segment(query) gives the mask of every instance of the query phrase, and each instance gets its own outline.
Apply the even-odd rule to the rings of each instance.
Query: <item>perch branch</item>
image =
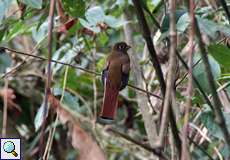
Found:
[[[69,66],[76,69],[83,71],[87,73],[92,74],[97,76],[101,76],[101,74],[100,73],[89,70],[76,65],[71,64],[55,60],[52,60],[51,58],[51,62],[64,65]],[[34,55],[28,53],[15,50],[10,48],[4,47],[0,47],[0,49],[4,49],[9,51],[12,52],[19,54],[28,56],[38,59],[46,61],[49,59],[40,56]],[[146,93],[159,99],[162,100],[162,97],[159,96],[143,89],[135,86],[131,84],[128,84],[129,87],[133,89],[137,90],[141,92]]]

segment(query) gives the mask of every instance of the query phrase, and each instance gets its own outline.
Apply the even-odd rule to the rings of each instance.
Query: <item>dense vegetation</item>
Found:
[[[23,159],[45,159],[70,160],[74,159],[87,160],[141,160],[164,159],[230,159],[230,26],[230,0],[176,0],[98,0],[94,1],[86,0],[0,0],[0,7],[0,115],[1,137],[18,137],[22,138],[23,154]],[[128,52],[131,60],[131,72],[128,86],[120,92],[116,120],[113,125],[102,125],[96,122],[100,113],[104,90],[100,77],[107,57],[114,43],[124,41],[132,47]]]

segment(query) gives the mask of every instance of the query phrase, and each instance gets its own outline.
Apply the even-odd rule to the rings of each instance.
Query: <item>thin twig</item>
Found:
[[[123,138],[139,146],[142,148],[144,148],[146,150],[151,152],[156,155],[165,160],[169,158],[166,158],[166,156],[162,154],[159,150],[156,149],[151,147],[151,146],[144,144],[134,139],[126,134],[119,131],[114,128],[109,128],[108,131],[110,131],[117,135],[121,136]]]
[[[163,108],[162,118],[160,132],[159,131],[160,139],[160,144],[163,144],[164,134],[167,127],[166,127],[168,123],[168,118],[169,110],[172,99],[172,94],[174,86],[174,81],[175,81],[174,77],[176,68],[176,54],[177,42],[176,23],[176,19],[175,15],[176,11],[176,1],[172,0],[170,0],[169,2],[169,6],[170,30],[170,39],[169,64],[169,69],[167,77],[166,91]],[[180,155],[181,149],[180,149],[181,147],[176,143],[179,155]]]
[[[166,87],[162,70],[159,62],[157,56],[153,43],[150,30],[144,15],[143,11],[141,7],[142,6],[139,0],[133,0],[134,5],[136,9],[137,17],[141,27],[142,27],[142,34],[144,39],[145,39],[150,55],[151,62],[152,62],[154,67],[156,71],[157,77],[160,84],[161,88],[162,95],[165,95],[165,89]]]
[[[197,130],[198,132],[197,133],[199,134],[206,140],[210,143],[213,143],[209,137],[204,133],[203,132],[200,128],[195,125],[191,123],[189,125],[193,128]],[[220,160],[223,160],[222,155],[221,156],[220,152],[217,147],[214,146],[213,149],[217,154]]]
[[[223,8],[226,13],[229,23],[230,23],[230,12],[227,5],[225,0],[220,0],[221,4]]]
[[[202,88],[200,84],[194,75],[193,76],[193,80],[199,90],[203,96],[207,104],[212,108],[213,108],[213,106],[210,101],[204,90]],[[188,71],[189,69],[188,65],[186,63],[181,56],[178,51],[176,53],[178,58],[186,70]],[[169,44],[170,44],[169,38],[167,36],[166,39]],[[160,30],[161,32],[161,28],[157,28]],[[154,18],[152,15],[151,18]],[[157,22],[156,20],[153,21]],[[159,26],[158,24],[157,26]]]
[[[97,72],[96,72],[83,68],[82,67],[67,63],[59,61],[53,60],[51,58],[51,62],[60,64],[72,67],[73,68],[84,71],[84,72],[98,76],[101,76],[101,74]],[[30,56],[34,58],[46,61],[49,59],[40,56],[34,55],[27,53],[15,50],[10,48],[4,47],[0,47],[0,49],[2,48],[15,53],[25,55]],[[131,84],[128,84],[129,87],[142,92],[147,93],[150,95],[155,97],[161,100],[162,100],[162,97],[161,97],[157,95],[140,88],[135,86]]]
[[[26,63],[28,60],[29,56],[28,56],[24,58],[21,63],[16,66],[12,69],[3,75],[2,74],[1,79],[5,78],[17,71],[21,69],[22,68],[25,63],[26,65]]]
[[[40,146],[40,157],[43,157],[44,143],[44,133],[46,121],[46,117],[48,110],[48,97],[51,91],[50,92],[51,80],[51,66],[52,48],[52,39],[53,39],[52,35],[54,15],[55,3],[56,2],[55,0],[51,0],[50,3],[50,7],[48,21],[48,57],[47,74],[46,85],[45,92],[44,109],[43,114],[43,118],[41,131]]]
[[[193,0],[189,0],[189,7],[190,25],[189,41],[191,44],[188,54],[188,59],[189,69],[188,73],[189,77],[188,78],[187,97],[187,101],[185,106],[184,123],[182,137],[182,149],[181,160],[190,160],[191,158],[189,152],[189,145],[187,140],[189,128],[189,117],[190,109],[192,106],[193,85],[192,73],[193,71],[193,61],[194,43],[194,19],[195,15],[194,10],[195,5]]]
[[[214,160],[210,154],[209,156],[209,153],[202,147],[201,146],[201,145],[196,143],[192,138],[188,137],[189,141],[192,143],[200,150],[208,157],[209,157],[210,160]]]
[[[230,136],[225,120],[221,109],[222,107],[222,105],[217,93],[214,79],[208,59],[208,54],[205,48],[205,44],[203,43],[201,34],[196,17],[195,20],[196,36],[198,40],[199,49],[200,47],[202,59],[204,63],[206,74],[208,82],[213,98],[213,108],[215,115],[215,120],[218,125],[219,125],[221,130],[223,134],[227,145],[229,150],[230,150]]]
[[[151,147],[155,147],[155,143],[158,138],[157,128],[156,123],[153,119],[152,115],[149,111],[149,108],[145,94],[141,94],[139,91],[136,95],[136,101],[137,103],[143,118],[144,125],[149,143]],[[131,65],[133,76],[133,83],[139,87],[144,88],[143,79],[141,76],[141,67],[139,63],[138,65],[138,56],[136,53],[135,47],[132,47],[130,50],[129,54],[130,56]],[[136,44],[134,41],[134,27],[132,24],[128,23],[124,25],[124,31],[125,39],[128,44],[132,46],[136,46]],[[132,21],[133,19],[133,15],[128,8],[126,8],[124,14],[124,20],[127,21]],[[146,47],[146,43],[143,50],[143,54],[146,54],[147,50]],[[155,155],[153,158],[157,159],[156,158]]]
[[[184,74],[184,76],[179,80],[181,81],[177,82],[175,86],[177,87],[178,86],[182,83],[189,73],[189,70],[188,72]],[[200,58],[192,67],[193,68],[197,66],[195,65],[198,65],[201,60]]]
[[[58,117],[57,115],[54,122],[54,126],[50,133],[51,133],[47,143],[47,154],[44,154],[43,158],[44,157],[47,159],[49,159],[49,157],[51,149],[53,142],[54,136],[56,129],[58,121]],[[62,94],[60,99],[60,103],[64,102],[63,101],[63,100],[65,93],[66,85],[68,74],[69,66],[66,66],[65,71],[63,85]]]
[[[93,79],[93,87],[94,97],[93,106],[94,110],[93,108],[94,114],[94,118],[95,122],[94,127],[96,127],[97,112],[97,93],[96,78],[96,74]],[[96,72],[96,42],[94,42],[94,46],[95,44],[93,51],[92,51],[93,67],[92,67],[94,72]]]
[[[166,86],[161,68],[157,56],[153,43],[150,30],[146,20],[141,6],[142,6],[140,1],[138,0],[133,0],[134,6],[136,10],[138,20],[140,25],[142,29],[142,33],[143,37],[145,40],[150,54],[150,58],[156,71],[157,77],[160,84],[162,94],[165,96]],[[174,138],[178,151],[180,151],[181,147],[181,140],[180,142],[179,132],[177,128],[175,118],[173,114],[173,110],[172,109],[171,104],[169,104],[169,115],[171,127]]]
[[[5,79],[5,84],[4,89],[3,93],[4,91],[3,99],[4,97],[4,103],[3,114],[3,118],[2,133],[2,137],[5,138],[6,137],[6,133],[7,121],[7,108],[8,104],[7,106],[8,101],[7,103],[8,96],[7,92],[8,88],[8,79]]]

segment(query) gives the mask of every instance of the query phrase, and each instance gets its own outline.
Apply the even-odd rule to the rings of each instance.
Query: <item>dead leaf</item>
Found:
[[[20,114],[22,112],[21,107],[13,101],[16,97],[15,93],[14,95],[14,90],[10,88],[6,89],[1,89],[0,92],[0,97],[4,98],[5,94],[7,97],[7,101],[8,109],[12,110],[16,109]]]
[[[72,139],[72,144],[74,148],[79,150],[80,156],[77,158],[80,160],[106,160],[105,156],[102,150],[88,133],[80,127],[80,124],[78,120],[76,120],[70,112],[62,106],[60,104],[59,100],[54,97],[53,95],[49,95],[49,101],[51,105],[56,111],[61,123],[66,124],[68,124],[69,131]]]

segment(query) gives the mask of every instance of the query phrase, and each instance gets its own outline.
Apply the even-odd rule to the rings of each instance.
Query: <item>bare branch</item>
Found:
[[[176,23],[176,19],[175,15],[176,11],[176,1],[172,0],[170,0],[169,2],[169,6],[170,30],[170,39],[169,64],[169,69],[167,77],[166,92],[164,102],[162,117],[160,132],[160,144],[164,143],[163,142],[164,134],[167,127],[168,121],[168,117],[170,106],[172,99],[172,93],[173,91],[175,78],[174,77],[176,69],[176,54],[177,42]],[[180,146],[176,143],[179,155],[180,155],[181,149],[180,151]]]
[[[194,43],[194,19],[195,15],[194,10],[195,5],[193,0],[189,0],[189,4],[190,26],[190,33],[189,37],[190,47],[188,55],[188,59],[189,69],[188,73],[189,77],[187,91],[187,102],[185,106],[184,124],[183,128],[182,139],[182,149],[181,160],[190,160],[191,158],[189,152],[189,145],[187,140],[189,128],[189,117],[190,109],[192,106],[193,85],[192,73],[193,69],[193,61]]]
[[[223,8],[226,13],[229,23],[230,23],[230,12],[227,5],[225,0],[220,0],[221,4]]]
[[[40,157],[44,156],[43,155],[44,145],[44,134],[46,121],[46,117],[48,110],[48,97],[51,91],[50,92],[51,80],[51,66],[52,48],[52,35],[54,15],[55,3],[56,2],[55,0],[51,0],[50,3],[50,7],[48,21],[48,57],[47,74],[46,84],[45,93],[44,108],[43,115],[43,119],[41,131],[40,143],[39,150]]]
[[[150,54],[151,60],[156,71],[157,77],[161,87],[161,91],[164,96],[165,94],[165,89],[166,87],[164,79],[162,70],[158,60],[157,56],[153,43],[150,30],[146,21],[143,11],[141,7],[142,6],[139,0],[133,0],[134,5],[136,9],[137,17],[141,27],[142,27],[142,33],[143,37],[145,40]]]
[[[158,61],[157,56],[153,43],[150,30],[149,28],[146,20],[141,6],[142,6],[139,0],[133,0],[134,5],[136,9],[137,16],[140,26],[142,26],[142,30],[143,38],[145,39],[150,55],[151,60],[156,71],[157,77],[161,87],[161,91],[164,97],[165,95],[166,87],[161,67]],[[176,124],[175,118],[173,114],[173,111],[171,107],[171,104],[169,104],[169,115],[171,127],[174,138],[178,151],[180,151],[181,147],[181,143],[178,130]],[[168,116],[167,114],[166,118]]]
[[[73,68],[84,71],[84,72],[98,76],[102,76],[101,75],[100,73],[89,70],[76,65],[71,64],[55,60],[52,60],[51,58],[51,62],[60,64],[72,67]],[[2,48],[9,51],[19,54],[25,55],[38,59],[46,61],[49,59],[43,57],[34,55],[27,53],[19,51],[17,51],[13,49],[5,47],[0,47],[0,49]],[[161,99],[163,98],[158,95],[154,94],[151,92],[149,92],[143,89],[130,84],[128,84],[129,87],[142,92],[149,94],[151,96],[153,96],[161,100],[163,100]],[[8,74],[7,72],[6,74]],[[3,78],[2,76],[1,78]]]

